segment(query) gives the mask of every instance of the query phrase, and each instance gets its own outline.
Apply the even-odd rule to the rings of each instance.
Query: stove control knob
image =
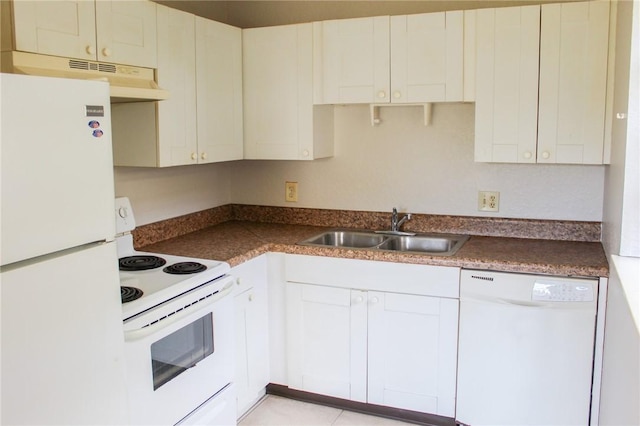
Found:
[[[128,217],[128,211],[126,207],[120,207],[118,210],[118,215],[122,218],[124,219]]]

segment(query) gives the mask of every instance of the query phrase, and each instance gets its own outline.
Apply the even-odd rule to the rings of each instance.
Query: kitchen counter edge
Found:
[[[333,228],[302,225],[293,225],[239,221],[229,221],[138,248],[143,251],[225,261],[234,267],[262,254],[271,252],[415,264],[446,266],[509,272],[588,277],[609,277],[609,267],[601,243],[587,242],[546,240],[500,237],[472,236],[454,256],[436,256],[361,249],[303,246],[296,243]]]

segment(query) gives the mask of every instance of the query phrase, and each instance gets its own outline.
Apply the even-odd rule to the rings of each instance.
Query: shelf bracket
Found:
[[[380,107],[416,106],[423,108],[423,116],[424,126],[428,126],[431,125],[432,103],[413,103],[411,104],[370,104],[370,112],[371,126],[375,126],[379,125],[382,121],[380,117]]]

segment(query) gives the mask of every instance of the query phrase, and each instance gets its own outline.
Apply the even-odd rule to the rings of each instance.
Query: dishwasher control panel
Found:
[[[594,299],[594,292],[591,283],[582,283],[562,282],[550,280],[536,280],[532,290],[532,301],[570,302],[592,302]]]

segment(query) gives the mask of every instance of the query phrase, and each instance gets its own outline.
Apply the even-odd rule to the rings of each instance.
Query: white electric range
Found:
[[[233,382],[235,368],[233,335],[235,330],[232,292],[233,278],[227,273],[231,270],[227,263],[211,260],[135,251],[131,231],[136,227],[129,199],[116,198],[117,245],[119,261],[128,392],[131,424],[232,425],[236,422],[236,397]]]

